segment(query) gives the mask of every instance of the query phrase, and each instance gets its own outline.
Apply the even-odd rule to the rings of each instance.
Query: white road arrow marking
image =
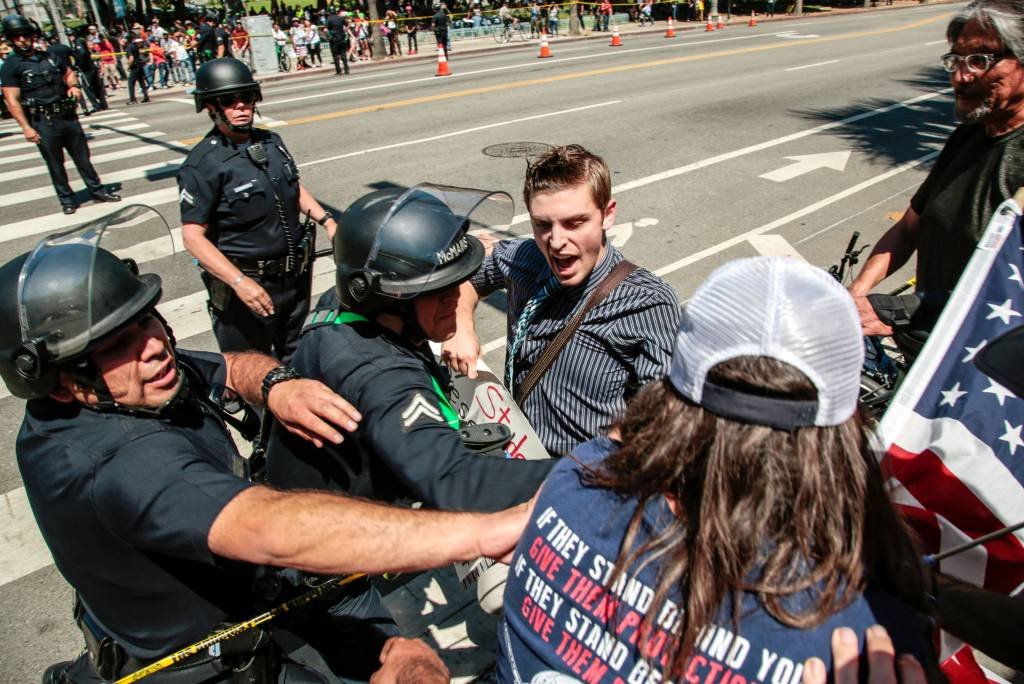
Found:
[[[830,168],[840,172],[844,170],[850,156],[850,150],[843,151],[785,157],[785,159],[794,161],[794,163],[764,174],[760,175],[761,178],[781,183],[820,168]]]
[[[614,226],[608,230],[607,235],[612,244],[618,248],[622,247],[632,236],[634,228],[642,228],[659,224],[659,219],[649,218],[644,218],[633,222],[628,222]]]
[[[418,392],[402,414],[404,428],[410,428],[420,417],[425,416],[436,422],[441,422],[442,417],[439,411],[435,408]]]

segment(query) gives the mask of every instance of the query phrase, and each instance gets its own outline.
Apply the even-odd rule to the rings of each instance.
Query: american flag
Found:
[[[998,207],[926,346],[912,368],[883,419],[879,431],[885,449],[884,464],[892,479],[894,499],[918,532],[929,553],[936,553],[1022,520],[1024,510],[1024,400],[979,371],[972,360],[989,341],[1024,322],[1024,286],[1020,207],[1011,199]],[[1017,593],[1024,583],[1024,532],[1018,530],[941,562],[941,572],[996,592]],[[965,656],[949,639],[943,639],[949,665],[964,665]]]

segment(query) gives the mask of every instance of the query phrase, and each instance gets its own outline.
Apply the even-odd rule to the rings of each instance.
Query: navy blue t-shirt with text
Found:
[[[670,681],[661,674],[667,663],[673,634],[680,630],[682,602],[677,591],[663,605],[652,608],[658,568],[652,562],[640,574],[626,573],[609,589],[608,583],[637,500],[582,483],[583,471],[600,464],[616,447],[605,437],[581,445],[571,457],[559,460],[544,483],[531,520],[513,556],[504,599],[504,618],[499,630],[498,682],[645,684]],[[858,599],[817,627],[803,630],[784,625],[764,610],[753,594],[743,594],[739,630],[734,629],[731,609],[724,605],[717,621],[701,632],[682,678],[688,684],[800,684],[804,660],[815,655],[830,663],[830,635],[835,628],[848,625],[864,639],[864,631],[873,624],[883,624],[891,634],[898,653],[914,653],[922,662],[929,656],[923,621],[901,600],[883,590],[870,587]],[[645,512],[643,534],[652,535],[667,524],[673,515],[664,501],[651,502]],[[655,628],[641,635],[641,623],[649,610],[655,610]]]

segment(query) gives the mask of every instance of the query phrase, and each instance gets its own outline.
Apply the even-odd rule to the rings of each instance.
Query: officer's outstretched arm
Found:
[[[227,558],[327,574],[361,572],[377,574],[389,571],[417,571],[484,556],[501,559],[511,553],[529,517],[529,506],[525,504],[494,514],[453,513],[396,508],[324,492],[283,492],[255,485],[235,496],[216,517],[208,533],[208,546],[213,553]]]
[[[357,429],[361,415],[354,407],[321,382],[308,379],[296,379],[279,382],[270,388],[266,404],[277,420],[289,431],[313,443],[320,449],[326,440],[337,445],[344,440],[338,428],[351,432]],[[227,385],[250,404],[263,405],[262,383],[268,372],[282,364],[271,356],[254,352],[224,354],[227,371]]]

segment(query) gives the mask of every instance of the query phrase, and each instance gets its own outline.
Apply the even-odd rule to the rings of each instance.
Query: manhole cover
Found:
[[[485,155],[500,158],[522,158],[538,156],[551,150],[553,146],[547,143],[531,142],[507,142],[488,146],[482,150]]]

